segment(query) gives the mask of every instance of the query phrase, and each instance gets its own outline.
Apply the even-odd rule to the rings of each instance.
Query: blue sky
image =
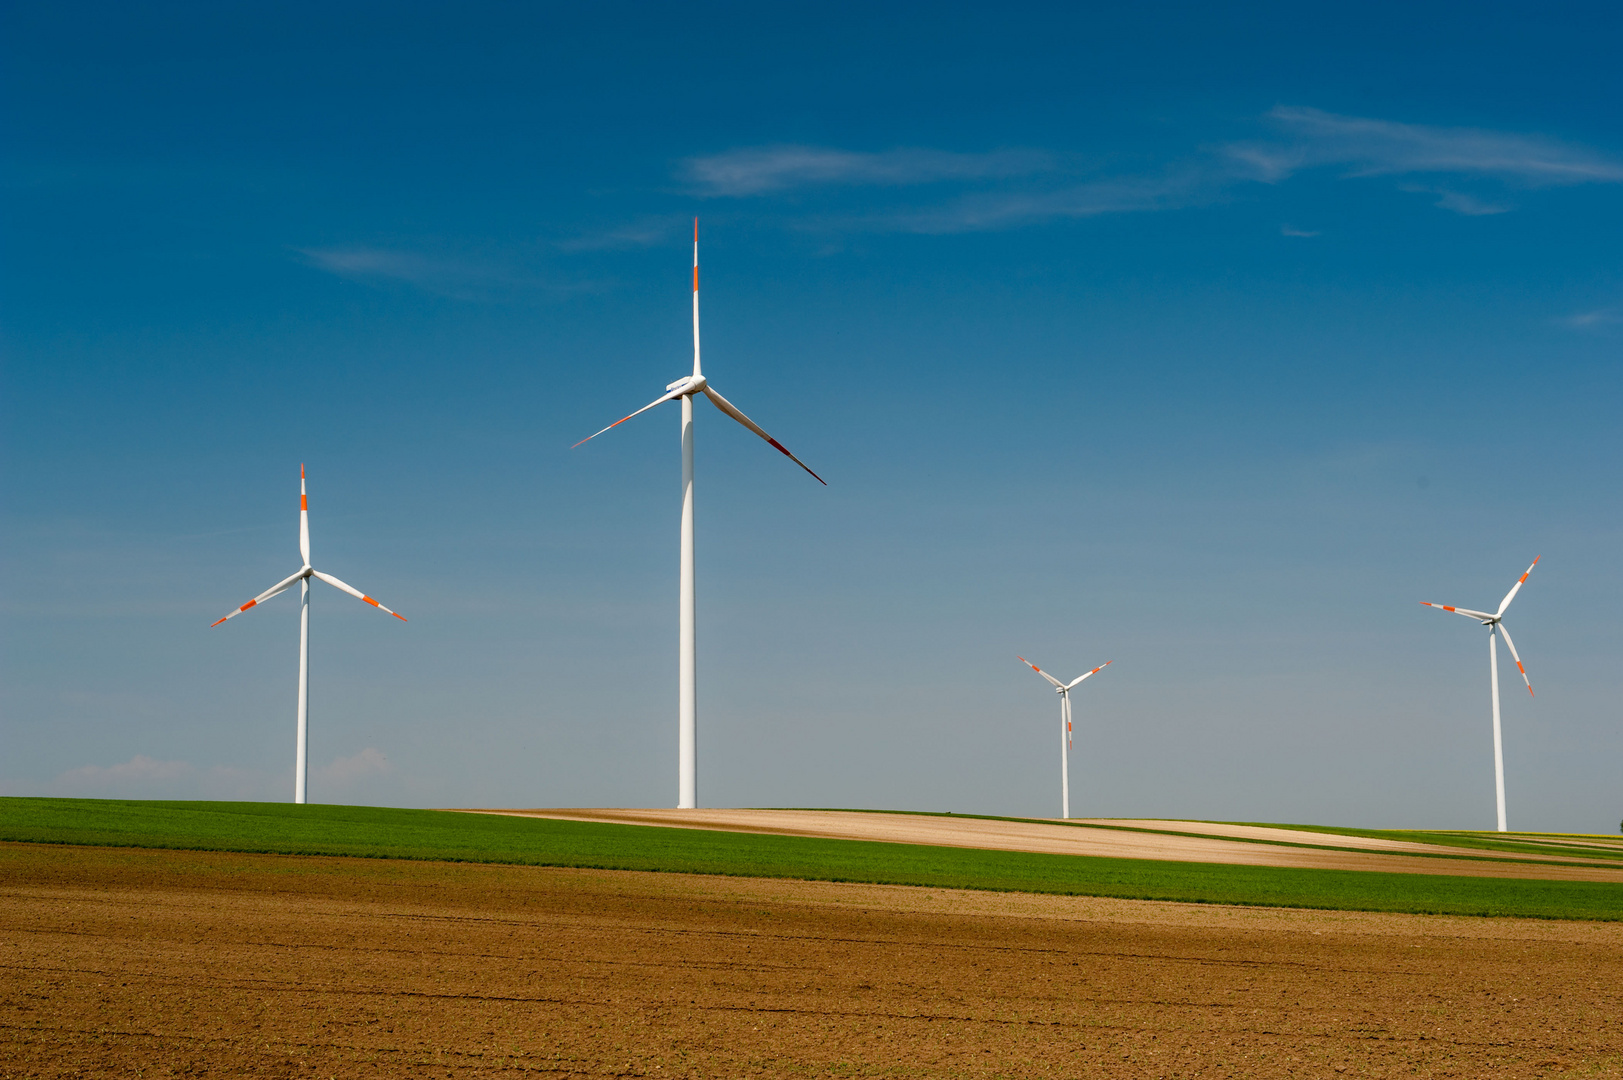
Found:
[[[1208,6],[534,5],[325,4],[242,11],[210,5],[11,5],[4,18],[3,518],[0,789],[8,793],[286,799],[291,788],[298,605],[286,596],[212,631],[212,620],[297,568],[296,470],[309,464],[314,562],[407,615],[403,625],[323,586],[312,605],[312,800],[417,805],[668,805],[674,802],[677,406],[666,406],[574,451],[569,444],[654,397],[689,365],[687,230],[701,217],[706,375],[830,482],[826,490],[704,403],[697,406],[702,804],[867,806],[1014,814],[1057,813],[1056,702],[1015,653],[1065,675],[1116,660],[1077,697],[1076,813],[1491,828],[1494,796],[1483,633],[1416,600],[1491,607],[1536,554],[1543,558],[1508,619],[1539,696],[1503,681],[1511,827],[1610,832],[1623,814],[1620,678],[1623,245],[1622,15],[1608,5],[1385,5],[1325,13],[1295,5]]]

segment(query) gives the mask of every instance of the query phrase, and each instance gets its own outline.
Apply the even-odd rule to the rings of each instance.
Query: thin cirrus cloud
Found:
[[[909,186],[949,181],[968,181],[1026,176],[1051,170],[1053,163],[1048,154],[1027,150],[1003,150],[984,153],[959,153],[927,149],[904,148],[878,152],[861,152],[800,145],[779,145],[733,150],[714,155],[690,158],[683,162],[680,173],[700,195],[738,197],[759,195],[796,188],[833,185]]]
[[[742,148],[682,161],[678,173],[696,195],[719,198],[752,198],[838,188],[931,189],[955,184],[961,192],[948,198],[934,193],[924,202],[905,191],[876,196],[885,204],[865,213],[810,214],[797,221],[801,228],[940,233],[1008,229],[1050,220],[1175,209],[1214,202],[1251,183],[1279,184],[1313,169],[1339,168],[1343,178],[1393,178],[1400,190],[1430,195],[1437,207],[1466,216],[1499,215],[1513,209],[1503,190],[1623,182],[1623,161],[1587,147],[1542,136],[1473,128],[1430,126],[1335,114],[1312,108],[1277,106],[1261,118],[1275,133],[1266,139],[1228,143],[1152,172],[1101,176],[1078,157],[1028,150],[963,153],[914,148],[867,152],[799,145]],[[1306,231],[1285,229],[1284,236],[1306,236]]]
[[[510,260],[434,256],[412,251],[364,246],[323,248],[297,248],[292,251],[300,261],[331,274],[354,281],[373,284],[403,283],[425,292],[456,300],[495,301],[538,292],[556,294],[588,292],[598,287],[587,281],[562,282],[513,268]]]
[[[1560,320],[1565,325],[1574,329],[1596,329],[1623,323],[1623,305],[1615,305],[1577,313]]]
[[[1049,220],[1087,218],[1101,215],[1174,209],[1212,200],[1220,190],[1210,177],[1195,169],[1172,175],[1115,177],[1043,190],[974,193],[928,208],[877,213],[855,222],[874,229],[925,234],[940,234],[1013,228]]]
[[[1623,182],[1623,162],[1585,147],[1541,136],[1462,127],[1429,126],[1334,114],[1311,108],[1278,106],[1265,115],[1284,137],[1272,141],[1229,144],[1224,151],[1261,181],[1277,182],[1309,168],[1339,166],[1346,168],[1349,176],[1445,175],[1490,178],[1530,187]]]
[[[462,297],[478,292],[499,280],[500,276],[488,269],[456,260],[433,258],[416,252],[357,246],[320,249],[296,249],[296,254],[309,264],[334,275],[357,281],[406,283],[427,291],[454,297]]]

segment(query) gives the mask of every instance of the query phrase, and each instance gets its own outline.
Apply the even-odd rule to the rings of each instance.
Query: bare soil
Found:
[[[1268,827],[1211,825],[1194,822],[1099,819],[1042,822],[863,811],[751,809],[545,809],[471,810],[465,812],[617,823],[1105,857],[1323,869],[1623,883],[1623,865],[1588,861],[1568,855],[1521,854],[1496,856],[1492,852],[1405,841],[1337,835]]]
[[[343,1077],[520,1075],[698,1077],[1623,1077],[1623,924],[1320,912],[645,873],[33,845],[0,845],[0,1077],[202,1076]]]

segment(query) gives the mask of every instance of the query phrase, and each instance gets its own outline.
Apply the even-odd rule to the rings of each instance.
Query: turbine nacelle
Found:
[[[674,392],[680,390],[683,396],[703,391],[708,381],[703,375],[684,376],[666,386],[667,392]]]

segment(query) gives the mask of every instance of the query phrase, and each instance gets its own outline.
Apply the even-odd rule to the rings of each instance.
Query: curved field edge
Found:
[[[1440,853],[1389,851],[1384,854],[1403,857],[1471,859],[1475,861],[1529,861],[1505,857],[1519,855],[1556,855],[1600,865],[1623,860],[1623,843],[1608,834],[1510,833],[1501,838],[1499,834],[1470,831],[1423,830],[1388,830],[1284,823],[1224,821],[1189,819],[1140,819],[1163,821],[1164,829],[1112,824],[1090,819],[1042,819],[966,813],[892,810],[787,807],[761,809],[832,810],[838,812],[889,814],[1013,822],[1192,837],[1216,837],[1230,842],[1356,852],[1369,850],[1330,843],[1316,844],[1272,838],[1244,837],[1177,826],[1220,825],[1244,826],[1325,835],[1403,841],[1472,850],[1479,854],[1444,855]]]
[[[671,872],[1298,908],[1623,921],[1623,886],[1615,884],[1266,867],[1076,856],[458,813],[445,811],[315,805],[60,799],[0,797],[0,841],[402,859]]]

